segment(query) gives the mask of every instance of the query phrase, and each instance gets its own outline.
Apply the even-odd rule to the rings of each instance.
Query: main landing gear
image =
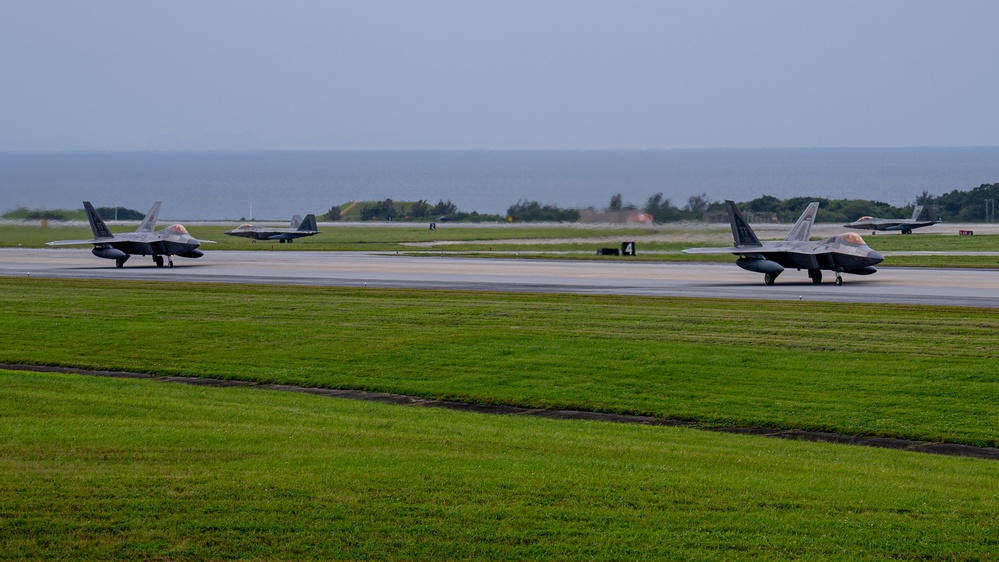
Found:
[[[163,256],[159,255],[154,255],[153,259],[157,267],[164,267],[164,260]],[[169,268],[173,268],[174,265],[172,259],[168,255],[167,259],[167,263]]]
[[[116,258],[115,261],[116,268],[122,268],[124,264],[127,260],[128,258],[127,254],[125,257],[121,258]]]
[[[813,284],[820,284],[822,281],[822,275],[821,270],[813,269],[808,271],[808,274]],[[764,283],[767,285],[773,285],[777,277],[775,274],[766,273],[764,276]],[[840,286],[844,283],[840,272],[835,272],[835,285]]]

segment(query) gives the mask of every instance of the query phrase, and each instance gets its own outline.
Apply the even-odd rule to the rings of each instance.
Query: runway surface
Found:
[[[200,259],[174,258],[175,268],[157,268],[149,257],[133,256],[121,270],[114,267],[114,262],[94,257],[88,249],[0,249],[0,272],[1,276],[88,279],[118,279],[185,282],[248,283],[324,286],[412,288],[497,291],[764,299],[869,303],[921,304],[999,308],[999,270],[907,268],[882,267],[872,276],[843,275],[844,285],[835,286],[832,272],[824,272],[824,283],[814,286],[803,271],[786,270],[773,286],[765,286],[762,275],[742,270],[733,263],[723,264],[633,262],[626,260],[590,261],[499,258],[467,258],[451,256],[414,256],[379,253],[279,251],[209,251]]]

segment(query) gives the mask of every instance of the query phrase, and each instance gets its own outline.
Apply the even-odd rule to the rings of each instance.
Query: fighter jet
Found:
[[[64,245],[93,244],[92,254],[101,258],[114,259],[117,268],[121,268],[132,254],[151,255],[157,267],[163,267],[165,255],[170,268],[173,267],[172,255],[196,259],[204,254],[198,248],[202,242],[214,243],[210,240],[200,241],[192,237],[182,225],[175,224],[154,233],[161,202],[156,202],[147,214],[138,228],[134,233],[112,234],[89,201],[83,201],[84,206],[94,237],[88,240],[66,240],[47,242],[51,246]]]
[[[819,204],[811,202],[784,240],[761,242],[732,201],[726,201],[735,245],[728,248],[699,248],[685,249],[685,253],[715,254],[730,253],[740,256],[736,264],[746,270],[764,274],[764,284],[772,285],[785,268],[805,269],[813,283],[821,283],[823,269],[835,272],[837,285],[843,284],[841,273],[868,275],[876,272],[874,265],[883,261],[883,256],[866,245],[863,239],[857,233],[848,233],[817,242],[809,241],[810,233]]]
[[[232,230],[225,231],[226,235],[251,238],[251,242],[258,240],[277,240],[281,243],[291,243],[297,238],[318,234],[316,218],[314,214],[308,214],[303,222],[297,214],[292,220],[291,229],[258,227],[250,224],[244,224]]]
[[[862,230],[871,230],[873,235],[879,230],[892,231],[901,231],[902,234],[911,234],[912,229],[935,225],[940,221],[933,218],[933,214],[931,209],[927,209],[925,213],[923,205],[916,205],[911,220],[899,219],[885,219],[866,216],[860,218],[856,221],[842,226]],[[927,215],[927,220],[921,220],[923,214]]]

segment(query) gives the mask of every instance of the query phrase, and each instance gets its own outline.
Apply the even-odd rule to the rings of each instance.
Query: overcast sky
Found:
[[[999,146],[999,2],[989,1],[636,1],[535,0],[313,1],[88,1],[0,0],[0,150],[196,148],[356,149],[643,149],[751,147]]]

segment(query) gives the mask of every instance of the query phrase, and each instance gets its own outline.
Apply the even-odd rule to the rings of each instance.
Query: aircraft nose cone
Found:
[[[870,250],[867,256],[870,261],[872,261],[872,264],[876,264],[881,262],[884,260],[884,256],[876,250]]]

